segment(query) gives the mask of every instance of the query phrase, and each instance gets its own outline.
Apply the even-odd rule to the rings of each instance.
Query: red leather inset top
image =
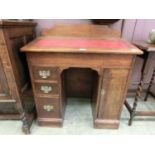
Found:
[[[111,49],[115,49],[128,48],[129,46],[130,45],[126,42],[122,40],[114,40],[98,39],[65,39],[67,38],[63,39],[57,39],[49,38],[51,39],[46,39],[38,40],[35,45],[38,47],[45,48],[43,47],[47,48],[45,47],[54,48],[100,48]]]

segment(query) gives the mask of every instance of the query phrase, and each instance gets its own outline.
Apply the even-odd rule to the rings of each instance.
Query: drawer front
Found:
[[[59,76],[58,68],[56,67],[43,67],[33,66],[32,69],[33,67],[32,71],[34,79],[39,80],[54,80],[58,81],[58,74]]]
[[[38,98],[36,99],[37,103],[36,101],[37,113],[38,117],[43,118],[59,118],[61,117],[61,113],[60,104],[59,98]]]
[[[37,94],[52,95],[59,95],[59,88],[57,83],[35,83],[35,90]]]

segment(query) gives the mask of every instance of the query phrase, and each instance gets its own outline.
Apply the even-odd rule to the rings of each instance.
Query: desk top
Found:
[[[137,46],[139,48],[148,52],[155,52],[155,44],[150,44],[145,41],[136,41],[132,43]]]
[[[142,51],[128,42],[122,39],[118,38],[86,38],[68,37],[38,37],[38,38],[28,44],[22,48],[21,47],[21,51],[30,52],[53,52],[57,53],[61,52],[66,53],[76,53],[74,52],[83,53],[103,53],[122,54],[142,54]]]

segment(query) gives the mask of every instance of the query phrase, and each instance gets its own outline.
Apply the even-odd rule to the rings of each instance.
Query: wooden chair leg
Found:
[[[147,90],[146,95],[144,99],[144,101],[147,101],[150,91],[151,88],[154,80],[155,73],[155,69],[154,69],[151,79],[150,84],[149,82],[149,86]]]
[[[135,113],[135,112],[132,111],[130,115],[130,118],[128,124],[130,127],[132,125]]]
[[[22,127],[22,131],[26,134],[30,134],[30,127],[28,119],[25,112],[23,112],[21,118],[23,123]]]
[[[130,118],[128,124],[130,126],[131,126],[134,118],[137,105],[138,99],[138,97],[137,92],[134,100],[133,106],[130,113]],[[137,91],[138,91],[138,90],[137,89]]]

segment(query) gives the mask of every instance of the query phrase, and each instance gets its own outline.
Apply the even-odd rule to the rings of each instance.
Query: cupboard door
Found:
[[[4,114],[9,113],[14,114],[14,113],[16,114],[17,112],[15,100],[11,99],[9,88],[8,83],[6,77],[6,75],[4,71],[3,65],[1,59],[0,62],[0,114]]]
[[[104,69],[103,71],[102,84],[100,97],[99,101],[98,114],[98,119],[112,120],[116,120],[119,118],[124,100],[126,93],[126,87],[128,79],[129,71],[128,69]]]

